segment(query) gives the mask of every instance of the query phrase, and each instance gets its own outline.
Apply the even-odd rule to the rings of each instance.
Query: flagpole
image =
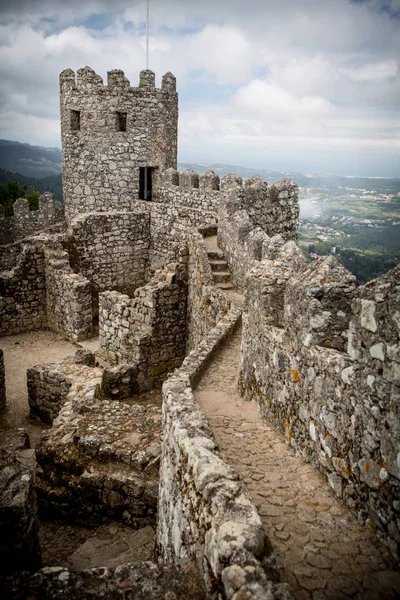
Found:
[[[149,15],[150,11],[149,7],[150,3],[150,0],[147,0],[147,11],[146,30],[146,69],[150,68],[149,67]]]

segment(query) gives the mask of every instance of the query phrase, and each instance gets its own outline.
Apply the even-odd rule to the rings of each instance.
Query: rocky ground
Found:
[[[273,545],[281,571],[282,580],[288,582],[296,600],[344,600],[350,598],[377,600],[400,598],[400,574],[387,548],[380,543],[371,529],[363,527],[347,507],[336,498],[322,475],[294,453],[274,426],[261,417],[255,403],[245,402],[237,392],[241,332],[239,331],[220,351],[203,375],[194,394],[209,420],[218,443],[228,462],[234,465],[247,485],[253,501],[258,509],[266,532]]]

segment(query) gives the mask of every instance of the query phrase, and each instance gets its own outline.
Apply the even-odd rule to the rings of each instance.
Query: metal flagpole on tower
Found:
[[[147,11],[146,30],[146,69],[150,68],[149,67],[149,24],[150,4],[150,0],[147,0]]]

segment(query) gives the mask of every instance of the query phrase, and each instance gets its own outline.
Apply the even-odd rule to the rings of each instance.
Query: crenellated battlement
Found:
[[[23,198],[17,199],[13,206],[14,216],[5,217],[3,209],[0,205],[0,244],[8,244],[23,238],[48,229],[57,225],[62,226],[64,222],[64,209],[63,205],[55,202],[53,194],[46,192],[39,197],[39,210],[30,210],[28,200]]]
[[[125,75],[124,70],[116,69],[107,72],[107,85],[104,85],[103,78],[87,65],[75,72],[71,69],[65,69],[60,75],[60,84],[61,92],[64,93],[74,88],[76,92],[80,90],[87,91],[98,91],[107,92],[125,91],[129,90],[134,93],[156,91],[161,91],[167,94],[172,94],[176,93],[176,79],[172,73],[168,72],[163,76],[162,81],[161,88],[156,88],[155,81],[155,73],[148,69],[141,71],[139,75],[139,85],[136,87],[131,87],[130,81]]]

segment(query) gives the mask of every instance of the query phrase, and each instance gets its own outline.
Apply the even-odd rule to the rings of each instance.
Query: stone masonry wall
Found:
[[[6,396],[5,375],[5,370],[4,361],[3,350],[0,349],[0,410],[6,407]]]
[[[16,260],[16,264],[11,270],[0,273],[0,335],[8,335],[41,328],[46,324],[46,309],[45,276],[43,241],[38,238],[33,238],[24,243]]]
[[[48,376],[53,371],[58,371],[70,381],[71,387],[50,430],[44,432],[36,449],[36,456],[39,466],[37,477],[37,490],[40,510],[48,517],[62,518],[86,525],[97,525],[110,518],[123,521],[137,528],[155,524],[158,484],[158,471],[160,448],[160,407],[154,405],[124,404],[103,395],[108,386],[103,382],[104,370],[83,364],[75,364],[77,355],[75,357],[47,367]],[[52,380],[48,379],[41,385],[44,399],[48,382],[48,398],[52,396],[54,390]]]
[[[297,186],[292,182],[285,179],[270,186],[259,177],[254,177],[246,181],[244,189],[241,178],[231,174],[221,179],[221,189],[223,193],[223,198],[219,206],[218,229],[218,245],[223,251],[232,273],[233,280],[238,288],[243,290],[246,274],[255,262],[264,257],[263,248],[270,246],[269,237],[280,236],[278,245],[284,242],[297,239],[297,234],[299,207],[297,197]]]
[[[24,237],[31,236],[39,232],[48,230],[49,228],[56,229],[61,227],[64,222],[64,216],[63,205],[55,203],[53,194],[46,192],[40,196],[39,203],[39,209],[34,211],[30,211],[28,200],[20,198],[13,204],[14,216],[6,218],[0,206],[0,244],[8,244]]]
[[[200,342],[218,322],[231,308],[231,303],[228,297],[222,290],[216,287],[214,283],[203,236],[196,231],[192,231],[188,238],[189,261],[188,266],[188,308],[187,339],[187,352],[197,347]]]
[[[250,270],[246,283],[246,306],[243,318],[243,330],[240,386],[243,394],[258,401],[261,412],[278,424],[285,432],[290,444],[326,475],[329,483],[336,493],[364,519],[368,519],[390,546],[394,554],[398,554],[400,538],[398,527],[400,504],[400,474],[397,461],[400,450],[399,418],[396,399],[400,397],[399,345],[400,267],[361,288],[356,287],[354,277],[332,257],[321,259],[309,266],[301,266],[301,259],[294,254],[291,242],[287,242],[278,253],[273,249],[273,258],[266,258]]]
[[[130,295],[138,287],[144,284],[149,255],[150,237],[150,217],[148,212],[136,210],[131,212],[102,213],[81,215],[71,222],[69,230],[69,251],[71,266],[73,270],[91,281],[95,291],[115,290]]]
[[[79,348],[74,357],[68,358],[63,360],[58,363],[42,365],[37,365],[27,370],[27,377],[28,399],[30,410],[30,414],[34,417],[38,418],[45,424],[50,425],[57,416],[66,400],[73,382],[77,385],[79,382],[91,377],[95,373],[92,368],[95,364],[95,356],[88,351]]]
[[[219,177],[213,172],[209,171],[200,175],[189,169],[180,173],[173,168],[169,168],[161,174],[160,179],[153,196],[154,200],[151,204],[151,222],[152,260],[155,264],[168,262],[175,259],[187,232],[193,228],[216,224],[218,217],[218,208],[221,197]]]
[[[99,295],[99,310],[100,344],[110,362],[136,362],[140,372],[138,378],[141,390],[150,389],[163,381],[168,373],[181,363],[185,355],[186,331],[187,273],[187,255],[184,249],[180,262],[169,265],[157,273],[149,283],[135,291],[132,298],[115,292],[104,292]]]
[[[48,326],[54,330],[64,334],[70,340],[77,341],[92,337],[92,286],[89,280],[73,272],[69,264],[68,254],[61,246],[57,244],[45,249],[45,265],[47,320]]]
[[[190,381],[194,380],[201,367],[230,333],[240,318],[240,311],[236,308],[227,314],[200,344],[187,358],[181,368],[163,384],[163,427],[158,516],[158,547],[163,560],[178,564],[183,563],[189,558],[194,558],[202,574],[209,597],[226,599],[243,597],[266,598],[291,598],[286,586],[275,582],[279,580],[273,556],[259,517],[235,471],[221,457],[208,424],[193,395]]]
[[[153,167],[153,186],[157,179],[157,173],[171,167],[176,168],[178,107],[175,78],[170,72],[163,76],[161,88],[155,88],[155,74],[150,70],[141,71],[139,87],[131,88],[130,83],[121,70],[109,71],[107,85],[103,85],[103,79],[87,66],[75,74],[70,68],[60,74],[60,91],[63,167],[63,188],[66,217],[68,221],[79,213],[95,211],[112,211],[131,210],[139,193],[139,167]]]

